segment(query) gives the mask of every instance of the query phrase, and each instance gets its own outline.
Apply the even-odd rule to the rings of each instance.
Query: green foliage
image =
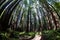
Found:
[[[14,40],[19,40],[19,37],[28,37],[26,38],[31,37],[35,36],[35,35],[37,32],[31,32],[25,33],[27,32],[20,32],[14,31],[11,33],[6,33],[8,32],[2,33],[0,33],[1,37],[2,35],[3,40],[6,40],[4,39],[9,40],[7,39],[11,40],[9,39]],[[46,30],[48,31],[44,30],[42,33],[42,35],[44,35],[46,40],[60,40],[60,29],[58,30]],[[39,33],[40,32],[38,32],[38,33]],[[12,36],[12,34],[13,34],[13,35]],[[10,37],[11,36],[13,37]]]
[[[0,33],[1,40],[8,40],[10,35],[9,33]]]
[[[49,31],[43,31],[43,35],[47,37],[44,37],[48,40],[60,40],[60,33],[56,30],[57,31],[51,30],[47,30]]]
[[[55,2],[54,5],[55,8],[59,11],[60,11],[60,2]]]

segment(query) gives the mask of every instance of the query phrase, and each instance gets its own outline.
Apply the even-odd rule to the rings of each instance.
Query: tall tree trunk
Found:
[[[9,28],[8,24],[9,22],[10,17],[12,13],[12,12],[17,5],[20,1],[20,0],[16,1],[13,1],[9,4],[10,5],[6,7],[2,13],[0,17],[0,21],[1,27],[3,27],[2,31],[3,29],[4,31],[8,29],[6,28]]]

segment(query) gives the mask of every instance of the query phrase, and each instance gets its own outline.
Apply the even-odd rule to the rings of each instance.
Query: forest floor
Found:
[[[58,30],[47,30],[46,32],[46,30],[42,32],[27,32],[29,33],[23,32],[14,31],[4,32],[0,32],[0,39],[3,40],[42,40],[40,39],[47,40],[60,40],[60,29]],[[42,36],[43,36],[43,37],[42,38]]]

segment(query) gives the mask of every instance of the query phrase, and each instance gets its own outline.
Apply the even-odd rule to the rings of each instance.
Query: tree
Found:
[[[60,19],[59,18],[60,18],[59,16],[59,12],[58,13],[56,11],[58,9],[58,6],[59,4],[55,2],[53,2],[54,0],[51,0],[51,4],[49,4],[49,0],[47,1],[47,0],[1,0],[1,2],[0,2],[0,24],[2,29],[4,29],[4,30],[8,28],[11,27],[12,29],[17,29],[18,30],[18,28],[20,28],[20,31],[26,31],[29,32],[29,31],[43,31],[44,30],[54,29],[55,30],[58,29],[60,27],[60,21],[59,21]],[[54,3],[54,7],[52,3]],[[26,29],[24,29],[25,27]],[[55,4],[58,4],[58,5]],[[51,4],[52,4],[52,5]],[[56,6],[55,5],[56,5]]]

